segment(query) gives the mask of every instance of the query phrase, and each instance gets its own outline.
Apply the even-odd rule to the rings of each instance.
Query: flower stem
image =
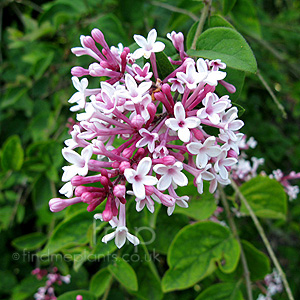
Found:
[[[198,38],[202,32],[204,24],[209,12],[211,5],[212,0],[204,0],[204,7],[202,10],[198,25],[196,31],[191,48],[191,49],[196,50],[196,43]]]
[[[253,300],[252,290],[251,285],[250,273],[247,262],[245,254],[239,237],[237,228],[232,215],[226,196],[222,187],[219,187],[220,198],[224,207],[229,223],[229,225],[232,231],[234,236],[238,242],[240,246],[241,252],[241,260],[244,272],[244,276],[246,284],[247,291],[248,297],[249,300]]]
[[[288,296],[289,300],[294,300],[292,293],[284,272],[281,267],[279,262],[272,248],[260,223],[254,212],[248,202],[244,196],[240,191],[239,188],[232,178],[230,178],[231,180],[231,184],[236,193],[249,212],[250,215],[254,223],[254,224],[258,231],[273,262],[281,278],[286,291]]]

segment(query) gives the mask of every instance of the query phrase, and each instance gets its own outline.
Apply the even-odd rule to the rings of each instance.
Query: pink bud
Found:
[[[74,197],[76,198],[66,199],[54,198],[49,201],[49,206],[51,211],[54,212],[58,212],[71,205],[74,204],[81,202],[82,202],[81,198],[79,197]]]
[[[93,39],[91,39],[93,38],[89,36],[85,36],[83,40],[83,45],[88,48],[93,49],[95,47],[95,43]]]
[[[116,197],[120,198],[125,197],[126,189],[125,185],[117,184],[119,185],[117,185],[113,188],[113,192]]]
[[[145,185],[145,191],[147,196],[148,196],[152,195],[154,191],[154,187],[153,186],[149,186]]]
[[[174,165],[176,161],[175,157],[170,155],[169,155],[167,156],[166,156],[162,158],[164,166],[165,165]]]
[[[105,176],[101,176],[100,181],[103,186],[105,189],[106,190],[108,190],[109,182],[108,178]]]
[[[102,214],[103,221],[107,222],[111,220],[113,216],[113,214],[111,210],[104,210]]]
[[[223,80],[220,80],[219,83],[224,86],[229,93],[235,93],[236,91],[236,90],[235,86]]]
[[[124,173],[125,169],[132,167],[131,166],[129,162],[125,161],[124,161],[120,163],[119,169],[121,173]]]
[[[103,34],[99,29],[95,28],[96,29],[93,29],[91,33],[93,38],[94,38],[94,40],[105,48],[108,48],[108,46],[106,42]]]
[[[87,75],[89,75],[89,70],[83,68],[78,66],[75,66],[77,67],[73,67],[71,70],[71,73],[73,76],[80,77]]]
[[[122,155],[126,158],[131,158],[135,149],[127,148],[128,149],[124,149],[122,153]]]
[[[238,154],[232,149],[230,149],[227,153],[227,157],[229,157],[238,158]]]
[[[197,138],[198,140],[202,140],[204,137],[203,133],[198,129],[192,128],[194,129],[190,129],[194,135],[196,139]]]
[[[77,295],[76,298],[76,300],[83,300],[83,297],[81,295]]]
[[[170,196],[171,195],[163,194],[161,192],[161,196],[159,197],[161,201],[162,204],[168,207],[170,207],[174,205],[176,200],[174,200],[176,199]]]
[[[142,128],[142,127],[145,123],[145,122],[144,118],[140,115],[139,114],[135,116],[134,116],[131,121],[131,126],[136,129],[138,130]]]

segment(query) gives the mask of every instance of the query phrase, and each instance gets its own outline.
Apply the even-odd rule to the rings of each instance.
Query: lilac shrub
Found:
[[[58,212],[71,205],[82,202],[87,203],[87,211],[93,211],[102,203],[106,201],[103,213],[94,215],[96,219],[108,222],[116,230],[102,238],[104,243],[114,239],[118,248],[122,247],[127,239],[135,245],[139,244],[139,239],[128,232],[126,225],[126,206],[129,194],[135,197],[137,212],[147,208],[153,214],[156,202],[168,207],[169,216],[173,213],[175,206],[188,207],[189,196],[176,194],[177,187],[188,185],[187,172],[191,175],[199,193],[203,194],[203,181],[209,181],[209,193],[214,193],[218,184],[226,185],[230,184],[229,171],[238,161],[239,150],[238,146],[243,136],[239,131],[244,123],[238,119],[238,109],[232,104],[228,94],[220,97],[215,93],[216,85],[221,84],[232,94],[236,88],[224,80],[226,76],[226,65],[219,60],[205,60],[201,58],[195,60],[187,55],[184,49],[184,37],[182,33],[173,32],[167,35],[178,53],[178,59],[164,55],[165,44],[157,40],[157,33],[154,28],[149,32],[147,39],[139,35],[133,35],[138,48],[134,51],[121,45],[117,48],[108,46],[101,31],[93,28],[90,36],[80,36],[81,46],[71,49],[76,56],[87,55],[96,60],[86,68],[79,66],[72,68],[72,82],[77,91],[68,101],[74,105],[69,109],[73,112],[78,112],[76,117],[78,122],[74,124],[71,133],[71,138],[65,141],[66,146],[62,151],[63,156],[70,165],[63,167],[62,181],[66,183],[59,191],[69,199],[53,198],[49,204],[52,212]],[[88,79],[82,76],[98,77],[100,81],[100,88],[88,88]],[[171,71],[162,77],[159,66],[163,59]]]

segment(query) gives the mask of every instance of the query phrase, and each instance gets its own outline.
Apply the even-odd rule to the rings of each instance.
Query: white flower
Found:
[[[171,166],[167,166],[163,164],[158,164],[153,167],[154,171],[158,174],[162,175],[158,182],[157,187],[160,190],[166,190],[172,183],[172,182],[180,186],[184,186],[188,184],[188,180],[186,176],[180,171],[183,169],[183,165],[181,162],[177,161],[174,165]]]
[[[160,42],[156,42],[157,34],[156,30],[154,29],[153,29],[148,33],[147,40],[142,36],[140,35],[134,35],[133,37],[135,41],[141,48],[137,49],[133,54],[134,59],[137,59],[142,57],[143,56],[147,59],[149,58],[152,52],[159,52],[163,51],[165,47],[164,43]]]
[[[71,198],[73,196],[73,192],[75,188],[75,186],[72,186],[71,182],[67,182],[67,183],[63,185],[59,191],[59,193],[64,195],[68,198]]]
[[[197,154],[196,160],[196,164],[198,168],[202,169],[203,168],[207,165],[208,161],[211,157],[217,157],[221,152],[221,150],[219,146],[215,144],[215,140],[216,141],[214,136],[209,136],[211,137],[207,138],[203,144],[200,142],[193,142],[187,145],[187,148],[189,152],[195,155]]]
[[[80,155],[76,152],[70,149],[66,148],[62,149],[62,153],[65,159],[72,164],[74,165],[70,166],[67,166],[63,167],[64,172],[62,177],[62,181],[66,182],[71,180],[76,174],[83,176],[87,175],[88,171],[88,163],[93,153],[93,146],[89,145],[82,150],[81,155]]]
[[[197,189],[198,193],[201,194],[203,193],[203,180],[210,181],[215,179],[215,175],[210,172],[207,170],[211,168],[211,164],[207,164],[205,168],[203,170],[199,171],[198,175],[196,179]]]
[[[216,86],[218,83],[218,81],[224,79],[226,76],[226,72],[212,70],[208,70],[208,68],[206,63],[203,58],[199,58],[197,61],[197,69],[199,73],[200,74],[204,77],[203,81],[208,84],[212,86]]]
[[[237,163],[237,159],[231,157],[227,158],[227,151],[223,150],[219,156],[214,166],[215,171],[219,173],[221,178],[225,180],[229,179],[228,178],[228,172],[226,168],[227,167],[231,166]]]
[[[220,121],[220,113],[224,111],[226,111],[225,110],[227,106],[227,101],[216,101],[219,99],[217,95],[213,93],[209,92],[203,100],[202,103],[205,106],[199,110],[198,109],[197,116],[198,118],[203,119],[207,118],[214,124],[218,124]]]
[[[168,207],[167,212],[168,216],[172,215],[172,212],[173,214],[175,208],[175,204],[176,204],[181,207],[186,208],[188,208],[188,203],[186,202],[190,199],[189,198],[188,196],[183,196],[181,197],[175,197],[175,201],[176,201],[174,205],[170,207]]]
[[[144,199],[146,195],[145,192],[145,185],[151,185],[151,186],[156,184],[158,180],[153,176],[146,175],[148,174],[150,170],[152,165],[152,160],[148,157],[144,157],[139,163],[136,170],[130,168],[126,169],[125,168],[124,174],[128,182],[132,184],[133,190],[134,193],[137,198]]]
[[[125,81],[126,87],[128,91],[126,94],[127,98],[129,98],[136,104],[142,102],[143,98],[147,97],[151,97],[150,96],[149,94],[145,95],[145,94],[150,88],[152,84],[152,82],[143,82],[138,86],[136,82],[133,77],[129,74],[126,74],[125,77]]]
[[[128,232],[128,228],[125,226],[117,226],[116,230],[113,232],[104,236],[102,239],[102,242],[106,243],[111,240],[115,238],[115,242],[116,246],[120,249],[125,243],[127,238],[134,246],[135,246],[139,244],[140,242],[138,238]]]
[[[181,141],[185,142],[189,142],[190,138],[190,130],[188,129],[195,128],[200,125],[200,120],[196,117],[190,117],[186,118],[185,110],[181,102],[177,102],[174,107],[174,114],[175,118],[171,118],[167,119],[165,123],[167,127],[175,131],[178,131],[178,136]]]
[[[147,145],[150,152],[150,153],[154,153],[153,152],[155,148],[155,143],[158,139],[159,137],[157,133],[152,133],[147,130],[143,128],[139,130],[139,133],[142,137],[143,138],[136,143],[136,147],[141,148],[139,147],[143,147]]]
[[[195,68],[194,62],[190,62],[187,64],[186,71],[187,72],[177,72],[177,74],[176,75],[179,80],[186,84],[187,88],[191,90],[197,89],[196,88],[198,83],[202,81],[205,77],[205,75],[198,73]]]
[[[70,110],[74,112],[84,108],[85,106],[86,100],[86,96],[87,96],[85,92],[88,85],[88,79],[84,78],[80,81],[79,80],[76,76],[74,76],[71,78],[74,86],[78,91],[67,101],[70,103],[77,103],[77,105],[70,108]]]

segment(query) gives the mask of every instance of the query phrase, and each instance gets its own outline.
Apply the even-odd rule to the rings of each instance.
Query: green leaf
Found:
[[[176,235],[181,229],[189,223],[189,219],[185,216],[179,214],[170,216],[167,215],[167,209],[162,206],[158,214],[155,229],[152,230],[148,227],[144,227],[152,232],[151,236],[147,239],[145,239],[146,245],[147,243],[150,251],[152,249],[158,253],[167,254],[169,246]],[[151,243],[149,242],[154,241]]]
[[[199,222],[185,227],[179,232],[173,241],[169,249],[167,258],[170,269],[165,274],[162,281],[162,287],[164,292],[185,289],[190,287],[210,274],[214,271],[216,267],[215,263],[217,262],[221,270],[226,273],[233,272],[236,267],[239,260],[240,250],[239,244],[233,237],[228,229],[216,223],[210,222]]]
[[[131,290],[136,291],[138,290],[138,286],[137,277],[135,272],[133,268],[122,258],[121,257],[117,257],[114,262],[115,263],[108,265],[108,269],[110,272],[115,278],[117,280],[127,289]]]
[[[221,59],[229,67],[243,71],[254,73],[257,71],[257,66],[255,58],[251,49],[243,37],[236,31],[234,29],[222,27],[212,28],[207,30],[201,34],[197,41],[196,50],[187,50],[188,55],[192,56],[201,57],[209,59]]]
[[[67,292],[57,298],[57,300],[75,300],[77,295],[81,295],[82,296],[84,300],[96,300],[96,296],[90,292],[85,290],[75,290],[77,291],[73,291]]]
[[[236,103],[233,103],[232,101],[232,105],[237,107],[238,109],[238,117],[240,117],[244,114],[245,110],[245,108],[240,105]]]
[[[111,273],[109,272],[107,268],[100,269],[97,273],[92,276],[89,289],[92,293],[98,297],[99,297],[104,293],[108,286],[112,277]]]
[[[205,30],[209,28],[218,27],[225,27],[234,28],[228,21],[221,16],[219,15],[213,15],[205,22],[204,29]],[[199,21],[198,21],[193,24],[188,33],[186,39],[186,45],[187,49],[190,49],[192,45],[193,40],[196,32]]]
[[[21,169],[23,163],[24,157],[24,153],[19,136],[15,135],[9,137],[5,142],[2,149],[1,161],[2,167],[5,171],[10,170],[12,170],[17,171]]]
[[[17,238],[12,241],[12,245],[18,249],[23,250],[33,250],[37,249],[43,245],[46,242],[47,238],[43,233],[39,232],[34,232],[36,233],[31,233]]]
[[[157,66],[158,76],[161,79],[163,79],[168,76],[168,75],[174,71],[174,67],[173,66],[170,62],[167,56],[164,52],[157,52],[159,53],[155,53]]]
[[[225,81],[235,86],[237,92],[230,94],[230,98],[232,101],[236,101],[239,97],[243,87],[245,79],[245,72],[227,67],[225,71],[226,71],[227,75],[226,76]],[[227,90],[223,85],[219,84],[218,84],[216,88],[216,93],[219,95],[228,95],[229,92]]]
[[[81,245],[88,242],[87,232],[90,225],[92,224],[94,212],[90,213],[86,211],[79,211],[60,223],[54,230],[47,244],[43,250],[38,255],[49,255],[58,251],[63,248]]]
[[[232,10],[237,1],[238,0],[223,0],[223,14],[226,15]]]
[[[250,243],[248,241],[242,240],[242,247],[246,256],[246,261],[247,259],[248,266],[250,273],[250,277],[251,281],[255,281],[264,279],[264,278],[267,274],[271,273],[271,270],[270,261],[267,255],[260,251],[256,248]]]
[[[190,197],[189,204],[189,208],[184,208],[177,206],[175,209],[174,213],[180,213],[199,221],[204,220],[208,218],[213,214],[216,209],[216,205],[214,196],[208,191],[208,184],[204,183],[204,190],[203,194],[199,195],[196,188],[193,184],[192,181],[186,188],[181,190]]]
[[[235,25],[237,28],[246,33],[257,38],[261,38],[261,29],[259,21],[257,17],[257,13],[255,3],[251,0],[238,0],[231,12],[231,15]]]
[[[258,217],[280,219],[285,219],[287,211],[287,197],[283,187],[279,182],[274,179],[270,179],[269,177],[262,176],[258,176],[245,183],[240,186],[240,191],[244,196],[247,200],[254,212]],[[241,213],[249,214],[247,209],[242,203],[241,208]]]
[[[243,300],[243,296],[239,288],[240,283],[236,284],[230,283],[220,283],[212,285],[203,291],[195,300]]]

